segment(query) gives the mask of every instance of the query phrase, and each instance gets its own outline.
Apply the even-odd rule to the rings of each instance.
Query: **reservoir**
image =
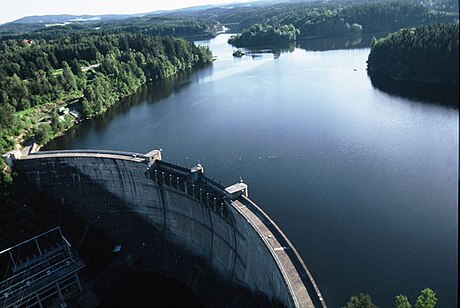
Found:
[[[217,59],[211,66],[184,74],[174,79],[148,85],[95,120],[85,122],[48,145],[45,149],[99,149],[122,150],[145,153],[153,149],[163,149],[163,160],[190,167],[199,163],[203,165],[208,176],[228,186],[242,179],[249,187],[249,196],[273,218],[296,247],[312,273],[328,305],[333,308],[345,305],[351,296],[360,293],[369,293],[380,308],[394,306],[394,295],[405,293],[413,304],[422,288],[429,287],[437,293],[439,307],[456,307],[457,298],[458,186],[458,159],[459,118],[458,109],[384,92],[373,86],[365,68],[369,49],[362,43],[322,41],[284,50],[267,50],[251,51],[241,58],[233,58],[233,48],[226,43],[229,35],[223,34],[212,40],[196,42],[210,47]],[[351,44],[355,49],[340,49]]]

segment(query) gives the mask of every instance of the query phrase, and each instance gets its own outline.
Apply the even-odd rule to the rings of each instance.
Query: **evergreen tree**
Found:
[[[67,62],[63,60],[62,65],[63,69],[62,78],[62,85],[64,90],[67,91],[71,91],[77,89],[77,85],[76,78]]]
[[[15,119],[14,114],[14,107],[13,107],[8,104],[0,104],[0,130],[5,129],[9,127],[14,124]]]
[[[71,60],[71,67],[72,73],[76,76],[80,77],[82,75],[81,66],[77,59],[76,60],[75,58]]]
[[[377,308],[377,306],[373,303],[371,298],[370,295],[361,293],[358,295],[352,296],[350,300],[344,308]]]
[[[421,291],[421,293],[417,299],[415,306],[417,308],[434,308],[436,305],[438,299],[436,297],[436,293],[430,289],[426,288]]]
[[[409,302],[407,296],[403,295],[398,295],[395,297],[396,307],[397,308],[411,308],[412,306]]]

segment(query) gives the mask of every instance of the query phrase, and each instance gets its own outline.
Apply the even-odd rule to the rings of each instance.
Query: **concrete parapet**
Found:
[[[2,155],[7,165],[11,168],[13,167],[13,161],[22,157],[22,152],[19,150],[12,150]]]
[[[226,193],[226,197],[232,200],[234,200],[240,196],[243,196],[248,197],[248,188],[247,184],[240,182],[227,187],[228,188],[225,188]]]
[[[161,150],[153,150],[145,154],[146,157],[148,157],[150,165],[151,164],[157,160],[162,160],[161,155]]]

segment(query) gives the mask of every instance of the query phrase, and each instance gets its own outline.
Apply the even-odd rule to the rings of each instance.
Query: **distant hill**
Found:
[[[75,22],[98,21],[118,20],[145,15],[146,14],[122,14],[118,15],[114,14],[102,15],[77,15],[64,14],[60,15],[53,15],[33,16],[29,16],[18,19],[10,23],[33,24],[38,23],[47,24],[68,23]]]
[[[220,7],[225,10],[226,5],[219,5],[206,5],[189,7],[173,10],[161,10],[150,12],[134,14],[113,14],[91,15],[73,15],[69,14],[53,15],[32,16],[28,16],[9,22],[15,24],[59,24],[81,22],[110,21],[121,20],[134,17],[141,17],[153,15],[193,15],[197,12]],[[244,3],[236,3],[229,6],[233,7],[238,7],[248,5]]]

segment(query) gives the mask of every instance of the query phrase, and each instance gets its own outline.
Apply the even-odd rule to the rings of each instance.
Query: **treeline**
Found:
[[[218,20],[223,23],[238,23],[238,30],[241,31],[255,24],[260,24],[276,26],[291,24],[300,31],[299,38],[304,38],[322,36],[338,36],[356,33],[355,29],[351,29],[352,22],[347,24],[347,20],[340,20],[337,15],[342,8],[340,3],[334,4],[314,2],[312,3],[280,4],[263,7],[256,7],[249,9],[240,8],[234,12],[219,17]]]
[[[233,45],[239,47],[245,46],[266,45],[281,44],[283,45],[288,44],[296,40],[296,36],[299,34],[299,30],[297,29],[291,24],[279,26],[278,27],[269,25],[256,24],[245,30],[240,34],[231,37],[228,42]]]
[[[131,18],[120,21],[106,22],[99,25],[100,29],[109,32],[119,33],[120,32],[137,33],[150,34],[148,35],[174,36],[186,38],[203,37],[214,37],[219,30],[221,30],[221,26],[213,19],[203,19],[170,16],[159,16],[157,17],[153,17]]]
[[[400,294],[395,296],[395,307],[398,308],[412,308],[410,307],[419,308],[435,308],[438,301],[438,299],[435,292],[429,288],[426,288],[420,291],[420,295],[418,296],[414,306],[410,303],[408,298],[406,295]],[[373,303],[370,295],[359,293],[361,294],[352,296],[347,304],[344,308],[377,308],[377,306]]]
[[[414,81],[419,81],[435,83],[445,83],[458,85],[459,61],[458,63],[459,49],[459,22],[450,24],[435,24],[403,29],[379,40],[373,39],[370,54],[368,60],[368,71],[371,73],[378,73],[395,80]]]
[[[251,6],[237,5],[230,7],[217,7],[201,10],[186,10],[178,12],[170,12],[157,15],[118,20],[91,22],[76,22],[63,26],[46,27],[42,24],[24,24],[12,23],[0,26],[0,41],[13,38],[46,39],[78,32],[88,35],[97,34],[110,34],[123,32],[148,34],[153,35],[169,35],[189,38],[194,37],[213,37],[221,28],[219,22],[225,24],[239,24],[236,30],[240,32],[256,24],[269,25],[275,27],[291,24],[300,31],[298,38],[325,37],[350,35],[360,33],[388,32],[397,30],[401,28],[437,22],[441,23],[452,22],[458,19],[458,2],[453,0],[330,0],[328,1],[316,1],[274,4],[270,5],[255,2]]]
[[[164,37],[128,33],[97,35],[82,35],[78,33],[72,35],[59,37],[51,40],[11,40],[2,42],[0,49],[0,153],[13,147],[16,141],[13,137],[25,133],[40,143],[44,143],[60,130],[65,129],[65,119],[60,119],[52,109],[70,102],[76,102],[75,106],[84,116],[89,118],[102,113],[120,98],[134,92],[137,88],[148,80],[166,79],[182,71],[212,62],[212,52],[207,48],[197,46],[185,40],[168,36]],[[49,103],[55,103],[50,108]],[[40,114],[41,118],[33,115]]]
[[[248,28],[255,24],[271,25],[276,27],[291,24],[300,31],[298,38],[324,37],[350,35],[351,34],[393,31],[406,27],[437,22],[451,22],[458,19],[458,11],[450,11],[450,6],[444,9],[442,5],[438,2],[432,5],[422,2],[405,0],[393,1],[364,1],[357,1],[329,2],[325,3],[319,2],[287,4],[280,4],[269,6],[257,6],[250,8],[240,7],[218,16],[219,21],[225,23],[239,23],[239,31]]]
[[[363,33],[388,32],[398,30],[406,27],[434,23],[446,23],[458,20],[458,12],[437,10],[417,2],[399,1],[368,3],[355,5],[342,9],[338,15],[339,18],[359,23],[363,28]]]
[[[174,36],[186,38],[201,37],[210,37],[215,36],[216,32],[221,28],[215,20],[209,19],[199,19],[192,17],[154,16],[148,16],[119,20],[114,20],[91,22],[74,22],[64,25],[47,26],[41,23],[30,24],[12,23],[0,26],[0,41],[12,39],[33,39],[38,40],[43,39],[48,40],[60,36],[72,35],[76,33],[80,33],[80,35],[102,35],[122,33],[140,33],[154,36],[158,35],[163,36]]]

